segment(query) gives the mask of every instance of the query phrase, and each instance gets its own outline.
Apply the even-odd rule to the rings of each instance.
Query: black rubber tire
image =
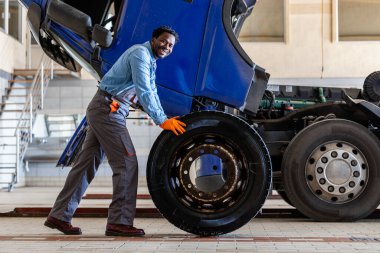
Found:
[[[380,157],[378,153],[380,149],[380,143],[376,136],[366,128],[361,125],[351,121],[339,119],[331,119],[322,121],[311,125],[301,131],[290,143],[285,152],[282,164],[282,178],[285,191],[291,202],[301,213],[315,220],[322,221],[352,221],[364,218],[370,214],[379,206],[380,200]],[[332,198],[331,201],[325,200],[320,197],[323,191],[318,192],[318,189],[314,192],[310,186],[311,182],[318,179],[309,178],[306,174],[307,166],[314,163],[313,158],[309,155],[314,154],[316,149],[319,153],[319,148],[330,143],[339,143],[345,143],[349,148],[351,144],[357,150],[351,149],[355,153],[360,152],[367,164],[358,168],[363,169],[363,174],[368,175],[365,181],[354,197],[340,203],[334,203]]]
[[[156,140],[149,155],[147,169],[147,184],[154,203],[163,216],[178,228],[191,233],[203,236],[212,236],[231,232],[241,227],[248,222],[259,212],[267,197],[271,184],[271,165],[269,153],[262,139],[252,127],[242,120],[232,115],[221,112],[209,111],[195,112],[180,119],[187,124],[186,133],[176,136],[168,131],[163,131]],[[219,201],[214,206],[208,207],[201,206],[197,199],[190,194],[186,194],[186,185],[179,180],[177,174],[182,175],[181,164],[186,162],[185,156],[211,139],[220,146],[231,151],[237,160],[230,160],[240,162],[238,169],[241,179],[240,187],[232,189],[230,197]]]
[[[379,102],[380,100],[380,71],[376,71],[367,76],[364,82],[363,87],[363,95],[364,99],[365,99],[372,102]]]

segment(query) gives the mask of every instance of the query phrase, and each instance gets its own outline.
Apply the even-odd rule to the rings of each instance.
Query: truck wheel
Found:
[[[380,71],[376,71],[367,76],[364,82],[363,89],[363,97],[367,100],[373,102],[379,102],[380,100]]]
[[[206,236],[223,234],[236,230],[251,220],[260,210],[268,194],[271,182],[271,167],[270,156],[262,139],[252,127],[242,120],[232,115],[221,112],[204,111],[191,114],[181,118],[187,125],[185,134],[177,136],[168,131],[163,131],[156,140],[149,155],[147,169],[147,183],[153,202],[164,217],[178,228],[191,233]],[[205,179],[199,171],[205,170],[208,165],[213,172]]]
[[[380,157],[378,153],[380,149],[380,143],[376,136],[365,127],[354,122],[340,119],[333,119],[319,122],[311,125],[301,131],[291,142],[285,152],[282,164],[282,178],[285,191],[291,202],[300,212],[313,219],[323,221],[353,221],[366,217],[376,209],[380,202]]]

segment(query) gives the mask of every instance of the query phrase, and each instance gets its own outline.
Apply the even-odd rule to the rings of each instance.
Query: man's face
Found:
[[[169,55],[173,50],[175,43],[175,36],[169,33],[165,32],[156,38],[152,38],[152,49],[155,59],[162,58],[163,58]]]

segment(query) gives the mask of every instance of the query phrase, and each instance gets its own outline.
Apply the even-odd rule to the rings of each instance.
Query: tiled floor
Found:
[[[56,230],[52,230],[43,226],[44,218],[1,218],[0,247],[0,252],[88,252],[92,251],[99,252],[172,252],[176,251],[187,252],[316,252],[380,252],[380,222],[372,220],[365,220],[354,223],[317,223],[306,220],[272,219],[255,219],[240,229],[229,234],[216,237],[200,237],[186,233],[174,227],[164,219],[136,219],[135,225],[144,228],[147,234],[144,238],[104,237],[105,219],[101,218],[75,218],[72,223],[81,227],[84,235],[78,236],[65,236]]]
[[[50,229],[43,226],[44,218],[2,218],[0,220],[0,252],[178,252],[314,252],[380,252],[380,220],[372,220],[366,219],[352,223],[329,223],[315,222],[305,219],[270,219],[258,218],[254,219],[246,225],[232,233],[216,237],[200,237],[190,234],[178,229],[162,218],[137,218],[134,225],[145,229],[146,236],[141,238],[109,237],[103,236],[106,223],[106,218],[74,218],[73,224],[81,227],[83,232],[82,236],[63,236],[59,231]],[[27,206],[50,206],[59,189],[29,188],[17,189],[12,193],[0,192],[0,210],[12,209],[12,205],[18,206],[22,205]],[[108,205],[108,200],[84,200],[82,207],[95,205],[104,207]],[[266,206],[289,207],[280,200],[268,200]],[[106,189],[91,189],[92,193],[108,193]],[[151,206],[149,200],[138,205]],[[139,189],[140,193],[144,193],[145,189]]]

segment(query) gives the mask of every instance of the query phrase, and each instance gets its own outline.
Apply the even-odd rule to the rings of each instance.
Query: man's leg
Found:
[[[88,120],[107,157],[113,172],[112,181],[113,179],[113,198],[109,208],[108,217],[108,223],[112,224],[133,225],[133,222],[135,215],[137,192],[138,174],[138,165],[134,147],[133,146],[128,130],[127,130],[124,116],[120,112],[111,113],[101,110],[97,113],[88,113]]]
[[[84,193],[97,172],[98,168],[104,157],[104,153],[92,129],[89,127],[81,150],[74,165],[67,176],[65,184],[63,188],[59,194],[49,215],[50,216],[66,222],[71,222],[72,217],[75,212]]]

